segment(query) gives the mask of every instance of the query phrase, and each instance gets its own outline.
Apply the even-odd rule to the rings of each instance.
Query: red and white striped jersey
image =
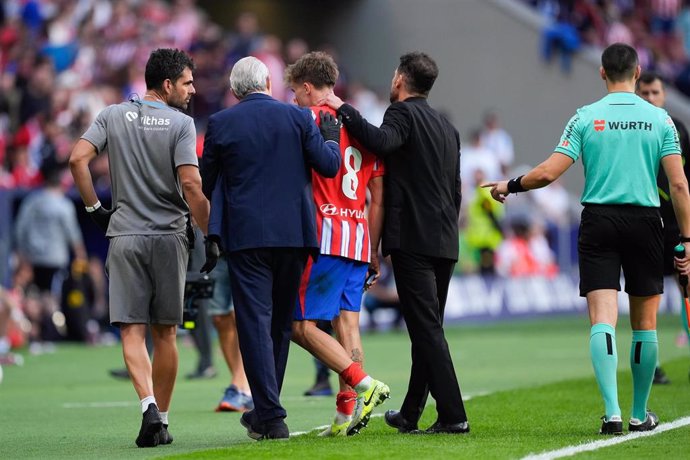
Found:
[[[370,262],[370,242],[368,225],[365,215],[367,185],[370,179],[384,174],[383,162],[365,149],[354,139],[350,137],[345,129],[340,130],[340,147],[342,158],[341,166],[335,178],[325,178],[314,172],[312,174],[313,191],[317,212],[317,228],[321,254],[337,256],[364,262]],[[318,111],[326,111],[336,116],[335,111],[326,106],[311,107],[313,118],[319,123]]]

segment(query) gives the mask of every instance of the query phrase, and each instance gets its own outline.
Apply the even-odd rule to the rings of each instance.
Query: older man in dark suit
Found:
[[[284,420],[286,413],[279,400],[288,354],[292,317],[298,293],[299,283],[309,253],[318,254],[315,212],[311,186],[311,169],[327,177],[335,177],[340,165],[339,137],[340,125],[331,115],[323,114],[318,128],[309,111],[271,98],[271,83],[267,67],[256,58],[248,57],[236,62],[230,76],[231,89],[240,102],[235,106],[212,115],[209,120],[201,166],[204,193],[210,200],[218,175],[222,173],[220,185],[223,189],[225,224],[223,240],[227,245],[228,258],[241,352],[255,405],[255,410],[243,414],[241,422],[247,429],[249,436],[255,439],[288,438],[289,432]]]
[[[412,366],[408,391],[400,411],[387,411],[385,421],[402,432],[415,431],[430,391],[437,404],[438,420],[425,431],[431,433],[467,433],[469,427],[457,379],[443,329],[443,317],[449,283],[458,255],[458,215],[461,198],[459,170],[460,135],[446,118],[428,105],[427,96],[438,74],[437,64],[427,54],[414,52],[403,55],[393,77],[390,95],[391,104],[387,110],[380,128],[371,125],[352,107],[331,94],[326,102],[342,117],[348,132],[372,152],[384,158],[387,174],[384,179],[384,199],[385,217],[382,241],[383,255],[390,254],[402,309],[412,344]]]

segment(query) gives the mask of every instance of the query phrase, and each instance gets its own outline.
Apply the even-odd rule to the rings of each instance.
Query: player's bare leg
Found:
[[[341,310],[339,316],[335,318],[332,322],[337,339],[344,349],[349,355],[351,360],[358,363],[363,367],[364,356],[359,327],[359,321],[360,313],[356,312]],[[340,391],[347,391],[353,389],[344,383],[341,378],[340,383]]]
[[[153,387],[155,397],[159,407],[162,412],[167,412],[169,409],[178,369],[178,353],[176,341],[177,325],[152,325],[151,328],[154,346],[152,369]]]
[[[294,321],[292,329],[292,340],[303,348],[308,351],[332,370],[340,374],[354,362],[342,346],[335,338],[318,328],[315,321],[304,320],[302,321]]]
[[[160,430],[162,426],[162,421],[154,394],[152,368],[145,342],[147,324],[123,324],[120,329],[124,360],[135,390],[140,400],[142,415],[142,424],[135,444],[140,447],[156,447],[160,442]]]
[[[232,376],[231,385],[235,385],[240,391],[247,394],[251,394],[244,368],[237,335],[235,316],[234,311],[227,315],[218,315],[213,317],[213,322],[219,335],[219,339],[221,350]]]

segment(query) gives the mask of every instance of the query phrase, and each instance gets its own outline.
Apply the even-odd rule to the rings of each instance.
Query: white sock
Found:
[[[359,383],[355,385],[354,389],[356,393],[361,393],[369,389],[373,381],[371,377],[367,375],[366,377],[362,379]]]
[[[335,424],[339,425],[343,424],[352,420],[352,415],[346,415],[338,411],[336,411],[335,420]]]
[[[168,411],[164,412],[160,412],[160,416],[163,424],[166,425],[168,425]]]
[[[152,403],[157,405],[156,401],[154,396],[148,396],[146,397],[140,401],[141,405],[141,410],[143,414],[146,410],[147,410],[149,405]]]

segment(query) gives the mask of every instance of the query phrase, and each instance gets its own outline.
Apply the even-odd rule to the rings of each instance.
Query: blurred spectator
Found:
[[[44,169],[45,187],[29,195],[21,203],[14,229],[17,251],[21,261],[29,264],[33,272],[33,283],[40,292],[46,295],[37,301],[42,304],[41,311],[33,318],[41,321],[43,325],[50,326],[49,319],[57,305],[57,300],[62,278],[70,262],[70,248],[76,259],[86,263],[87,258],[73,202],[64,196],[60,183],[62,168],[55,166],[50,169]],[[48,337],[48,330],[41,330],[40,339],[53,339],[56,337]]]
[[[486,180],[481,169],[476,169],[474,177],[475,190],[474,196],[468,207],[464,238],[482,275],[491,275],[495,274],[494,253],[504,237],[500,222],[504,208],[491,198],[489,189],[480,187]]]
[[[484,123],[481,138],[482,145],[492,151],[501,164],[502,172],[504,176],[513,163],[514,159],[513,141],[509,133],[500,126],[498,115],[496,112],[488,111],[484,117]]]
[[[467,203],[471,202],[473,198],[475,189],[477,184],[475,178],[477,170],[480,170],[483,178],[487,181],[492,181],[499,180],[502,176],[502,168],[497,156],[494,152],[483,145],[481,139],[481,129],[473,129],[469,135],[469,140],[463,144],[461,151],[461,175],[463,190],[463,201]]]
[[[513,218],[510,224],[511,235],[501,243],[496,252],[496,271],[500,276],[508,277],[545,276],[549,277],[555,275],[558,271],[554,255],[549,246],[543,233],[538,227],[531,226],[528,217]]]
[[[570,22],[566,10],[560,10],[556,16],[550,19],[542,33],[542,57],[547,62],[551,62],[555,53],[560,54],[561,70],[565,73],[569,73],[571,68],[572,55],[578,51],[581,45],[580,35],[574,25]]]
[[[383,121],[383,117],[388,104],[381,100],[377,94],[360,83],[355,82],[350,85],[348,92],[350,96],[350,102],[362,115],[366,119],[372,124],[379,127]]]
[[[684,0],[682,7],[679,13],[676,25],[677,25],[677,30],[683,46],[684,50],[685,56],[690,56],[690,0]]]
[[[286,65],[282,57],[282,42],[276,35],[267,35],[263,37],[257,49],[252,54],[267,66],[271,80],[271,93],[274,98],[281,101],[286,101],[292,92],[287,90],[284,80],[284,73]]]

